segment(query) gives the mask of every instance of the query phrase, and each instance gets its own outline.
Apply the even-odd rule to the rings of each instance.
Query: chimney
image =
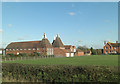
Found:
[[[118,41],[115,42],[118,43]]]
[[[106,41],[104,41],[104,44],[106,44]]]

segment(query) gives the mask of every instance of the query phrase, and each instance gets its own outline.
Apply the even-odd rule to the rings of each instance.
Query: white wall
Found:
[[[71,53],[71,57],[74,57],[74,53]]]
[[[69,53],[66,53],[66,57],[70,57]]]
[[[17,55],[19,55],[19,52],[17,52]]]
[[[2,54],[2,50],[0,50],[0,54]]]
[[[74,49],[74,52],[76,52],[76,49]]]

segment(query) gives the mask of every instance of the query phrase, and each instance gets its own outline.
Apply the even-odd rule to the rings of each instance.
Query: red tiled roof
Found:
[[[67,49],[71,49],[69,48],[72,47],[72,45],[65,45],[63,46]]]
[[[77,48],[76,52],[84,52],[82,50],[78,49]]]
[[[117,47],[120,46],[120,43],[110,43],[113,47]]]
[[[51,49],[52,45],[49,43],[48,39],[42,39],[42,41],[33,41],[19,42],[13,42],[9,44],[6,48],[7,49],[17,49],[30,48],[37,48],[50,47]]]

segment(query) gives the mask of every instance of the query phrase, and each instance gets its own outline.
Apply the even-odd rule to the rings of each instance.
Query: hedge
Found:
[[[118,80],[118,72],[106,66],[76,66],[64,65],[60,65],[46,66],[38,65],[18,64],[14,64],[10,63],[12,64],[3,63],[2,68],[3,72],[2,76],[3,76],[2,78],[5,83],[6,80],[4,79],[8,78],[9,81],[14,80],[18,81],[19,82],[23,80],[25,81],[32,82],[117,82]],[[116,67],[112,67],[115,69],[115,68],[117,69]]]

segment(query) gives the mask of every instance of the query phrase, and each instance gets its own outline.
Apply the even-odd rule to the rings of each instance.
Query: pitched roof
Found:
[[[23,49],[28,48],[52,48],[52,46],[46,36],[45,33],[44,33],[42,41],[34,41],[20,42],[13,42],[9,44],[6,48],[9,49],[20,49],[23,48],[21,49],[25,48]]]
[[[120,43],[110,43],[113,47],[117,47],[120,46]]]
[[[48,39],[42,39],[42,41],[34,41],[20,42],[13,42],[9,44],[6,48],[7,49],[20,49],[23,48],[21,49],[26,48],[44,48],[48,47],[51,48],[53,46],[49,43]]]
[[[64,47],[64,46],[59,36],[58,37],[58,33],[57,36],[55,40],[53,41],[52,46],[55,47]]]
[[[73,46],[71,45],[64,45],[65,49],[71,49],[69,48]]]
[[[114,47],[119,47],[120,45],[120,43],[114,43],[108,42],[108,44]]]
[[[82,50],[78,49],[77,48],[76,52],[84,52]]]
[[[28,41],[26,42],[13,42],[9,44],[6,48],[9,49],[14,49],[27,48],[35,48],[39,46],[40,46],[41,41]]]

